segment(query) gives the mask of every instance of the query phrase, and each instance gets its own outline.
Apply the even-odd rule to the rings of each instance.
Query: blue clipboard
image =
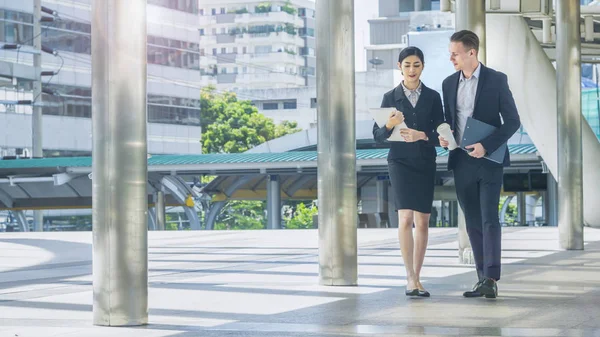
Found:
[[[470,153],[470,151],[464,147],[480,142],[497,130],[497,128],[486,123],[480,121],[471,117],[468,117],[460,148]],[[499,164],[503,164],[508,145],[505,143],[492,153],[487,153],[484,158]]]

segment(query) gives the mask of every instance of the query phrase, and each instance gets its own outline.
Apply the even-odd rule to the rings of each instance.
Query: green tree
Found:
[[[203,132],[202,139],[203,153],[239,153],[270,140],[292,133],[298,132],[297,123],[286,121],[281,124],[277,125],[269,118],[260,113],[250,101],[238,100],[234,93],[228,93],[216,94],[213,87],[206,87],[201,94],[201,124]]]
[[[265,142],[288,134],[298,132],[297,123],[286,121],[277,125],[269,118],[261,114],[250,101],[238,100],[234,93],[217,93],[214,87],[204,87],[201,93],[201,126],[203,131],[202,140],[203,153],[240,153]],[[266,203],[262,201],[230,201],[217,218],[214,229],[261,229],[266,227],[265,209]],[[202,178],[203,183],[209,183],[214,177],[208,176]]]
[[[299,203],[294,210],[290,216],[285,218],[286,228],[291,229],[306,229],[313,228],[313,216],[318,214],[318,210],[315,204],[311,204],[309,208],[303,203]]]
[[[266,226],[266,221],[265,210],[266,202],[262,201],[230,201],[217,218],[215,229],[223,230],[254,229],[264,229]]]
[[[507,207],[504,220],[505,220],[505,223],[509,225],[513,225],[517,221],[518,217],[518,212],[517,207],[512,201]],[[502,206],[507,198],[508,197],[501,197],[498,208],[500,213],[502,209]],[[515,200],[514,198],[513,201]]]
[[[281,10],[288,13],[288,14],[295,15],[297,12],[296,8],[293,7],[291,3],[292,2],[288,0],[285,5],[281,7]]]

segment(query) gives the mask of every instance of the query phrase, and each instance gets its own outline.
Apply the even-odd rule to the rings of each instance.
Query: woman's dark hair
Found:
[[[418,48],[413,46],[405,48],[401,51],[398,58],[398,62],[403,62],[403,60],[410,56],[416,56],[422,61],[420,62],[424,64],[424,55],[422,51]]]

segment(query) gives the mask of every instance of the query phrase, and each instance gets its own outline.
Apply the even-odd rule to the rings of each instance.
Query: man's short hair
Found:
[[[473,49],[479,52],[479,39],[477,35],[473,32],[468,30],[462,30],[453,34],[450,38],[451,42],[461,42],[467,50]]]

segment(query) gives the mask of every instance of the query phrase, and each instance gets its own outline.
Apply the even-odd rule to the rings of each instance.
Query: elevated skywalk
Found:
[[[536,37],[532,32],[522,15],[487,14],[486,18],[487,54],[487,65],[506,74],[521,117],[521,121],[553,176],[558,178],[557,112],[557,101],[556,97],[557,83],[556,70]],[[584,221],[587,226],[600,227],[600,191],[598,187],[600,180],[600,144],[596,136],[582,116],[583,168],[583,183]]]

